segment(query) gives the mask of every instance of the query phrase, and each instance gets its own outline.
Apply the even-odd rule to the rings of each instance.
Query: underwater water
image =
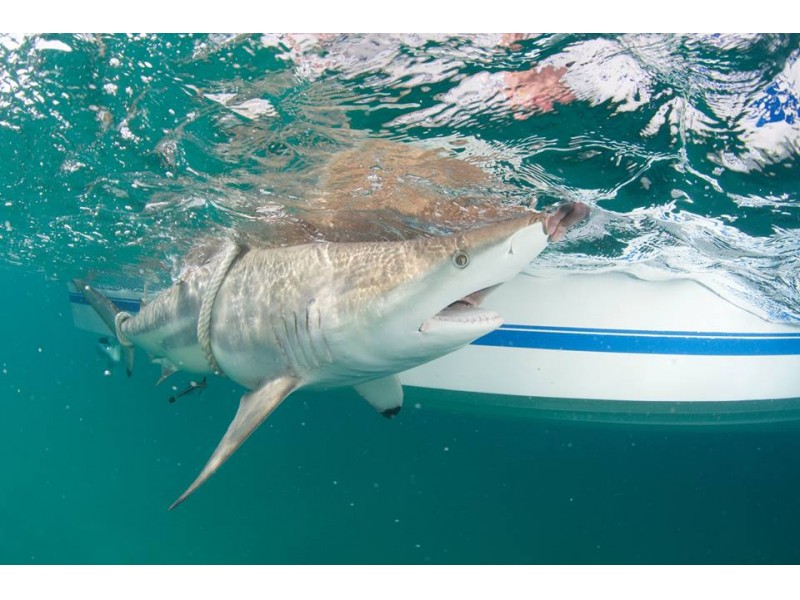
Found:
[[[180,275],[186,254],[227,235],[282,244],[311,240],[394,239],[447,232],[502,207],[549,207],[567,198],[586,202],[593,215],[535,261],[541,269],[679,274],[698,279],[722,296],[772,322],[800,323],[800,37],[796,35],[717,36],[549,35],[518,39],[504,36],[0,35],[0,366],[0,563],[797,563],[800,421],[680,425],[582,422],[476,409],[463,410],[440,391],[411,389],[397,418],[383,419],[352,390],[293,394],[203,488],[173,512],[165,510],[201,468],[229,423],[243,389],[227,379],[210,377],[207,388],[169,402],[193,377],[182,373],[155,388],[160,371],[140,353],[132,378],[97,349],[98,335],[73,326],[66,283],[77,276],[107,287],[159,290]]]

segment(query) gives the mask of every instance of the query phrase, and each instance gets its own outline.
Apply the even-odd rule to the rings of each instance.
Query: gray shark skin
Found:
[[[560,239],[566,227],[588,214],[585,205],[568,203],[549,215],[533,212],[449,236],[394,242],[350,243],[316,243],[273,249],[238,248],[215,255],[204,265],[193,268],[134,316],[116,311],[105,298],[78,279],[75,283],[129,351],[132,367],[132,346],[142,348],[165,367],[165,376],[176,369],[200,374],[221,373],[248,389],[226,433],[200,474],[170,508],[181,503],[214,473],[289,394],[300,388],[324,389],[351,385],[385,416],[393,416],[401,409],[403,393],[396,374],[452,352],[502,325],[502,316],[479,307],[482,300],[493,288],[513,278],[545,248],[549,239]]]

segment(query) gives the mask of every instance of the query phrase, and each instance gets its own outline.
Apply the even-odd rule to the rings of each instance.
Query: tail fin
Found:
[[[116,327],[115,320],[116,316],[120,311],[118,307],[106,297],[89,286],[85,281],[78,279],[73,279],[73,284],[78,292],[82,294],[86,300],[100,317],[108,328],[111,333],[116,337]],[[134,360],[134,348],[123,344],[122,347],[125,360],[126,370],[129,377],[132,373]]]

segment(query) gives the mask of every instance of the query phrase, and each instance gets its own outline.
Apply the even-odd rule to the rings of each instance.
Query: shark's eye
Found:
[[[453,256],[453,262],[456,267],[461,268],[465,268],[469,263],[469,256],[465,252],[461,251],[457,251]]]

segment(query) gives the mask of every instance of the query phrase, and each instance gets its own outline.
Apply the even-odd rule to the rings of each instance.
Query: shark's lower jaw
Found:
[[[420,333],[427,333],[443,326],[472,328],[490,331],[502,325],[503,321],[502,316],[493,311],[480,308],[480,304],[485,297],[494,287],[478,291],[452,303],[435,315],[423,322],[419,329]]]
[[[425,321],[418,330],[423,333],[431,332],[438,325],[462,325],[466,327],[485,329],[488,331],[495,329],[504,323],[502,317],[496,312],[466,305],[451,305],[433,317]]]

